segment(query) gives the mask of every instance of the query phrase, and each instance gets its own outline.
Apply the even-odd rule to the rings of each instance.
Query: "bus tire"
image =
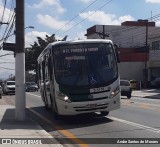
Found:
[[[106,116],[110,113],[107,111],[101,111],[100,114],[102,116]]]

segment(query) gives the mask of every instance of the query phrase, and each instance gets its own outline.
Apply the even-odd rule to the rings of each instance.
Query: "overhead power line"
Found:
[[[0,68],[10,70],[16,70],[14,69],[4,67],[0,67]]]
[[[110,0],[104,4],[91,14],[90,14],[85,18],[81,20],[81,21],[77,23],[69,29],[63,33],[62,32],[61,36],[65,34],[67,32],[68,32],[75,27],[83,22],[88,18],[94,14],[99,10],[103,8],[111,2],[114,0]]]
[[[1,22],[3,22],[4,15],[5,11],[6,5],[7,0],[5,0],[3,11],[2,13]],[[0,28],[1,30],[1,25],[3,24],[0,24]]]
[[[9,55],[14,55],[13,52],[12,54],[8,54],[0,55],[0,57],[6,56]]]
[[[77,18],[79,15],[78,14],[76,15],[70,20],[68,20],[70,21],[65,24],[63,25],[65,26],[63,26],[57,30],[54,34],[58,32],[63,29],[66,25],[70,24],[73,20]],[[86,10],[97,1],[99,0],[94,0],[94,1],[81,11],[80,13],[84,12]]]
[[[0,48],[2,48],[3,44],[4,41],[5,43],[8,38],[9,37],[13,35],[12,33],[11,35],[12,30],[14,30],[15,20],[15,15],[13,12],[13,14],[8,26],[7,26],[2,38],[0,41],[3,41],[1,45],[0,44]]]
[[[10,0],[10,5],[11,3],[10,8],[10,12],[8,18],[7,24],[8,24],[5,29],[3,35],[2,39],[1,37],[0,40],[1,41],[2,41],[0,45],[0,50],[3,46],[3,42],[4,42],[9,38],[7,37],[12,36],[10,35],[14,28],[15,18],[14,7],[15,9],[15,0]]]
[[[10,64],[15,64],[15,62],[0,62],[0,64],[8,63],[7,64],[9,63]]]
[[[0,59],[9,61],[14,62],[16,61],[14,60],[8,59],[1,57]]]

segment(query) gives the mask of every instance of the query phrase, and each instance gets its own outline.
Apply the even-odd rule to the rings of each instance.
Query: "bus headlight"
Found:
[[[59,94],[57,94],[59,99],[60,99],[66,102],[71,102],[68,96],[60,92],[57,93]]]
[[[111,98],[115,97],[120,91],[120,87],[119,86],[117,87],[111,92],[110,97]]]

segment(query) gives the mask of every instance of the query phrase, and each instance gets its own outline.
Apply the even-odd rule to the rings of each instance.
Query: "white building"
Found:
[[[160,77],[160,27],[156,27],[154,22],[148,22],[148,20],[140,20],[136,21],[127,21],[118,26],[112,25],[99,25],[91,26],[93,27],[87,29],[87,33],[86,35],[88,39],[98,39],[96,38],[110,39],[119,47],[121,63],[119,65],[120,72],[121,78],[130,80],[133,79],[140,81],[149,81],[156,77]],[[148,48],[147,46],[148,43]]]

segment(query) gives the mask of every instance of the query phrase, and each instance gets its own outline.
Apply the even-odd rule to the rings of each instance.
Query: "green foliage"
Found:
[[[40,38],[42,37],[37,37],[38,41],[36,42],[34,42],[33,46],[32,44],[30,48],[26,48],[25,51],[25,62],[26,60],[25,65],[26,71],[34,70],[36,73],[37,65],[37,59],[40,54],[45,48],[48,44],[53,42],[60,41],[64,41],[68,38],[67,37],[66,35],[62,40],[58,40],[55,38],[55,34],[54,34],[50,36],[46,35],[46,38],[44,39]]]
[[[50,36],[46,35],[46,38],[44,39],[40,38],[42,37],[37,37],[38,41],[36,42],[34,42],[33,46],[32,44],[30,48],[26,48],[25,51],[25,58],[26,64],[25,62],[26,71],[28,71],[32,70],[36,71],[37,63],[37,59],[40,54],[47,45],[52,42],[58,41],[57,39],[56,41],[55,34],[54,34]]]

